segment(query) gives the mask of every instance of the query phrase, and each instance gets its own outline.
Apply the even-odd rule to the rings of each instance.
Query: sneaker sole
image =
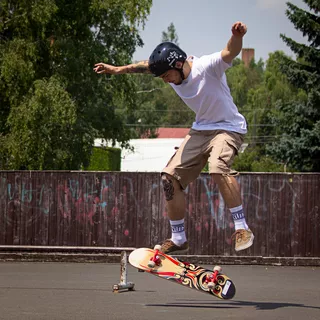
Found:
[[[248,242],[244,245],[240,247],[236,248],[235,247],[235,251],[238,251],[236,252],[244,250],[252,246],[254,238],[254,237],[253,233],[252,236]]]

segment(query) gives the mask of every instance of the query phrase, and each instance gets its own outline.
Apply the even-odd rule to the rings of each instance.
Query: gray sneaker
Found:
[[[249,229],[247,230],[243,229],[239,229],[232,235],[232,239],[235,239],[235,251],[240,251],[248,248],[253,244],[254,236],[251,230]]]
[[[164,252],[162,253],[170,255],[173,254],[182,254],[187,252],[189,248],[188,242],[183,243],[181,246],[176,245],[172,240],[168,239],[164,241],[161,246],[161,252]]]

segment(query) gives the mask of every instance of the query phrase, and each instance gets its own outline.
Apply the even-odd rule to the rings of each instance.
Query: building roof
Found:
[[[164,139],[171,138],[183,138],[189,133],[190,129],[188,128],[158,128],[157,133],[157,138],[166,138]]]

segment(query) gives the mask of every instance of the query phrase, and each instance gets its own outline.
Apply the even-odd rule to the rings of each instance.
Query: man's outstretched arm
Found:
[[[246,34],[247,30],[247,29],[246,25],[241,22],[237,22],[233,24],[232,29],[232,35],[226,47],[222,51],[221,56],[222,54],[222,59],[227,63],[231,63],[234,58],[240,53],[242,48],[243,42],[242,37]]]
[[[144,60],[136,63],[123,66],[116,66],[110,65],[103,63],[99,63],[95,64],[94,71],[98,74],[119,74],[134,73],[138,73],[151,74],[151,72],[148,65],[148,60]]]

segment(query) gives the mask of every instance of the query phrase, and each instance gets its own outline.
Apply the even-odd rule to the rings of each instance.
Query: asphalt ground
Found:
[[[83,263],[2,262],[0,266],[0,320],[7,320],[69,319],[86,320],[106,319],[115,320],[121,319],[132,320],[157,320],[220,319],[299,320],[320,320],[320,268],[314,267],[248,266],[227,265],[222,267],[224,272],[235,281],[237,289],[236,296],[231,300],[220,300],[207,294],[198,292],[156,277],[146,273],[141,273],[132,267],[128,265],[127,280],[134,283],[136,291],[125,291],[118,293],[113,293],[113,285],[120,282],[120,264]]]

